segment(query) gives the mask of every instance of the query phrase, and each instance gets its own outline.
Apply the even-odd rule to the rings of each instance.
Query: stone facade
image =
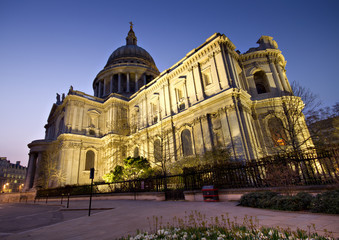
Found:
[[[229,148],[235,160],[251,160],[275,153],[274,145],[283,145],[281,136],[277,138],[270,127],[276,114],[271,114],[281,112],[284,99],[299,99],[294,96],[285,73],[285,59],[272,37],[262,36],[258,41],[259,47],[253,48],[242,54],[235,50],[235,46],[225,35],[217,33],[208,38],[203,44],[187,53],[185,57],[168,69],[159,73],[153,59],[146,51],[137,45],[137,39],[131,26],[125,45],[113,52],[103,70],[99,72],[93,83],[94,96],[70,88],[67,96],[57,97],[57,101],[53,106],[47,123],[45,139],[34,141],[28,145],[30,149],[29,168],[26,185],[27,189],[38,186],[42,163],[46,162],[60,174],[58,180],[48,180],[48,187],[69,184],[86,184],[90,182],[89,171],[91,167],[95,167],[95,180],[101,180],[103,175],[111,170],[127,156],[144,156],[152,162],[157,161],[157,152],[161,146],[161,154],[167,156],[170,161],[180,161],[183,157],[202,154],[216,147]],[[287,124],[282,113],[277,124]],[[310,135],[305,127],[303,139]],[[307,140],[305,147],[311,146],[312,142]],[[299,125],[306,126],[303,117]]]
[[[27,168],[23,166],[20,165],[20,161],[17,161],[16,164],[12,164],[6,157],[0,157],[0,179],[1,193],[5,193],[18,192],[23,190]]]

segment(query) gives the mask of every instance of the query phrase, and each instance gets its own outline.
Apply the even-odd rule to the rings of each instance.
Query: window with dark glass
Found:
[[[188,156],[193,155],[192,142],[190,130],[186,129],[182,131],[181,136],[182,144],[183,156]]]
[[[266,93],[270,91],[269,88],[268,80],[266,74],[262,71],[258,71],[260,72],[256,72],[253,77],[254,78],[255,86],[256,84],[257,93],[260,94]]]
[[[95,153],[91,150],[89,150],[88,152],[87,150],[86,157],[85,170],[91,170],[89,169],[94,168]]]

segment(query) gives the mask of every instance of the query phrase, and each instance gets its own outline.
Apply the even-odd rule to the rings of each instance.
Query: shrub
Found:
[[[313,200],[313,196],[311,194],[304,192],[299,192],[295,197],[299,200],[299,204],[300,204],[303,210],[310,209],[312,200]]]
[[[339,214],[339,190],[334,190],[332,191],[328,191],[317,195],[313,200],[311,204],[311,211],[313,212],[317,212],[335,214]]]
[[[273,209],[289,211],[297,211],[304,210],[303,204],[302,203],[299,198],[298,198],[295,196],[284,196],[278,195],[272,199],[272,207]]]
[[[272,198],[276,197],[278,194],[278,193],[266,191],[267,192],[255,192],[243,195],[240,200],[240,205],[244,206],[262,208],[271,208],[272,206]]]

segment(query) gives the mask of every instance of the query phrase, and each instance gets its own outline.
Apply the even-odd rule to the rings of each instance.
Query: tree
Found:
[[[325,107],[320,109],[313,112],[307,121],[312,138],[317,148],[321,148],[338,143],[339,143],[339,102],[330,107]]]
[[[123,167],[119,165],[118,165],[113,169],[115,170],[111,170],[110,173],[105,174],[103,177],[104,181],[108,183],[121,181],[125,180],[123,178]]]
[[[228,148],[217,147],[209,151],[207,151],[201,155],[197,155],[186,157],[174,163],[170,166],[170,171],[175,174],[179,174],[183,173],[183,169],[187,168],[194,168],[196,169],[208,167],[208,168],[220,166],[223,166],[231,162],[231,150]]]
[[[312,115],[320,105],[320,102],[315,94],[314,94],[308,89],[301,86],[296,82],[293,82],[291,86],[294,93],[294,95],[287,95],[271,99],[270,108],[269,112],[271,116],[268,122],[269,133],[271,137],[274,149],[278,152],[295,152],[302,151],[313,146],[312,139],[305,121],[312,118]]]
[[[115,182],[134,179],[147,176],[150,172],[151,171],[151,167],[149,162],[146,158],[140,157],[127,157],[127,158],[123,160],[124,164],[123,166],[119,165],[116,166],[113,171],[104,175],[103,178],[106,182]]]
[[[150,170],[151,167],[150,164],[146,158],[140,157],[129,157],[125,159],[124,160],[124,171],[123,169],[124,177],[125,175],[128,179],[133,178],[133,179],[141,177],[143,174]]]
[[[47,188],[51,187],[60,186],[64,183],[66,179],[65,175],[59,167],[58,167],[56,155],[55,146],[52,146],[49,150],[49,151],[44,152],[42,155],[41,161],[39,162],[38,171],[39,172],[38,176],[39,176],[37,181],[36,186],[39,186],[43,188]]]

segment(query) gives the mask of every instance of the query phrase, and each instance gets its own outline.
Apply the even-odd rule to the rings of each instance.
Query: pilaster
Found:
[[[196,64],[194,64],[192,74],[193,72],[193,78],[195,83],[197,95],[197,100],[200,101],[204,99],[205,98],[203,88],[201,74],[200,67],[198,63]]]

